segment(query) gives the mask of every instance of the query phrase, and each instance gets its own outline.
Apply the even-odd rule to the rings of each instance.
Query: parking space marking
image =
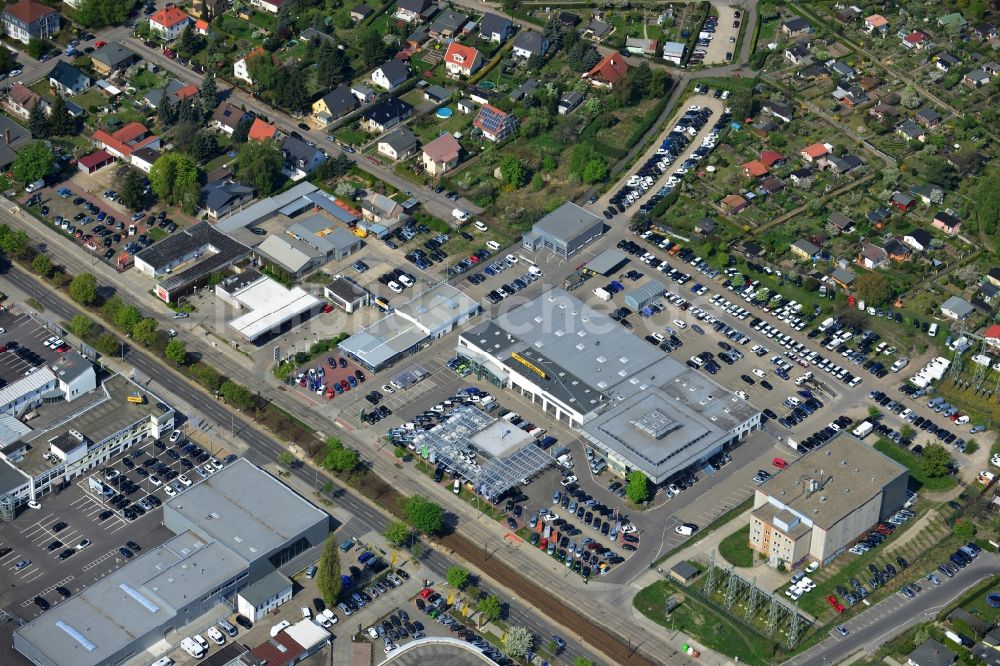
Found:
[[[38,592],[36,596],[44,597],[49,593],[55,590],[57,587],[64,586],[75,579],[75,576],[71,575],[51,585]],[[26,608],[34,603],[34,596],[30,599],[26,599],[19,604],[22,608]]]
[[[82,567],[82,571],[89,571],[103,562],[112,557],[116,557],[120,553],[116,550],[111,550],[96,559],[90,562]]]

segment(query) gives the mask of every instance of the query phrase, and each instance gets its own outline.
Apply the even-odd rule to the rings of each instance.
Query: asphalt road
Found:
[[[939,574],[942,583],[938,587],[925,580],[920,583],[923,589],[913,600],[898,593],[885,599],[869,609],[844,623],[849,632],[849,636],[843,637],[833,631],[825,641],[785,662],[785,666],[807,666],[845,662],[859,652],[871,654],[882,645],[915,624],[932,620],[940,610],[983,579],[1000,574],[1000,555],[983,551],[973,563],[958,572],[953,579]]]

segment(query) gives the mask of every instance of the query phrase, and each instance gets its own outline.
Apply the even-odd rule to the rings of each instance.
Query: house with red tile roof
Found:
[[[60,27],[60,17],[56,10],[44,4],[30,0],[22,0],[5,6],[0,17],[7,35],[25,44],[29,43],[31,39],[47,39],[59,31]]]
[[[208,35],[209,30],[209,26],[208,22],[202,19],[200,19],[195,22],[194,27],[195,32],[202,35]]]
[[[104,167],[114,163],[115,157],[104,150],[98,150],[90,154],[79,158],[78,163],[78,167],[80,171],[90,174]]]
[[[157,150],[160,144],[160,137],[154,134],[140,122],[131,122],[110,135],[103,130],[97,130],[92,136],[92,141],[106,152],[131,164],[135,164],[144,170],[149,171],[145,167],[150,166],[145,162],[137,163],[134,159],[135,154],[144,149]]]
[[[248,133],[248,139],[262,141],[271,138],[276,138],[277,130],[276,126],[268,123],[256,117]]]
[[[995,347],[1000,347],[1000,324],[991,324],[986,330],[983,336],[987,343]]]
[[[768,174],[768,169],[764,164],[757,160],[753,160],[743,165],[742,170],[743,175],[748,178],[758,178]]]
[[[757,160],[767,168],[777,165],[779,166],[785,162],[785,157],[776,151],[770,150],[764,150],[759,156]]]
[[[482,66],[483,60],[482,56],[477,49],[453,41],[449,45],[444,58],[447,73],[450,78],[470,77]]]
[[[6,97],[7,108],[18,116],[25,120],[29,118],[31,112],[37,104],[41,103],[46,113],[50,113],[50,105],[46,100],[26,86],[21,83],[15,83],[10,89]]]
[[[724,198],[721,202],[722,207],[729,212],[733,214],[737,214],[749,206],[749,201],[741,195],[737,194],[732,194]]]
[[[617,52],[612,52],[604,57],[601,61],[590,70],[581,76],[583,78],[589,80],[592,86],[612,89],[616,83],[622,79],[628,70],[628,65],[624,58]]]
[[[831,153],[833,147],[831,144],[821,143],[815,143],[802,149],[800,152],[801,157],[808,162],[814,162]]]
[[[915,30],[902,39],[902,45],[908,49],[915,49],[919,50],[925,47],[928,41],[928,35],[920,30]]]
[[[864,32],[871,34],[873,33],[877,33],[884,37],[889,27],[889,23],[887,19],[881,15],[877,14],[874,14],[864,19]]]
[[[172,41],[179,37],[181,33],[187,25],[193,23],[192,17],[187,14],[173,3],[169,3],[161,9],[152,14],[149,19],[149,24],[150,30],[158,34],[164,39],[168,41]]]

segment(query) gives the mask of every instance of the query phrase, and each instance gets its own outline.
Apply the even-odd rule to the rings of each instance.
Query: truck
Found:
[[[593,290],[593,293],[601,300],[606,302],[611,300],[612,294],[603,288],[599,287]]]
[[[935,337],[937,333],[938,329],[938,324],[934,323],[931,323],[927,333],[929,337]]]
[[[832,326],[835,321],[833,317],[828,317],[819,325],[818,329],[820,332],[824,332]]]
[[[866,420],[861,423],[853,430],[852,434],[856,437],[862,439],[872,432],[874,428],[873,424]]]

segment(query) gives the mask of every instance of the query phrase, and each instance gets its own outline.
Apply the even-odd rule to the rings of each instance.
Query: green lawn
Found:
[[[334,133],[337,139],[342,142],[349,145],[360,145],[366,142],[369,138],[368,134],[360,130],[349,128],[343,128],[338,130]]]
[[[665,602],[668,596],[678,591],[674,586],[664,581],[660,581],[638,592],[633,601],[634,606],[647,617],[669,630],[681,631],[692,636],[708,647],[726,655],[739,658],[741,663],[754,664],[769,664],[775,653],[775,644],[766,638],[751,633],[736,626],[723,615],[698,599],[682,593],[683,600],[669,615],[665,614]]]
[[[922,488],[929,491],[941,491],[949,489],[956,485],[956,480],[953,476],[935,477],[928,477],[922,469],[921,458],[888,440],[881,439],[875,443],[874,448],[894,460],[906,466],[910,471],[911,479],[919,483]]]
[[[753,565],[754,551],[748,546],[749,534],[749,524],[747,526],[724,538],[719,545],[719,550],[722,557],[731,564],[740,567],[749,567]]]

